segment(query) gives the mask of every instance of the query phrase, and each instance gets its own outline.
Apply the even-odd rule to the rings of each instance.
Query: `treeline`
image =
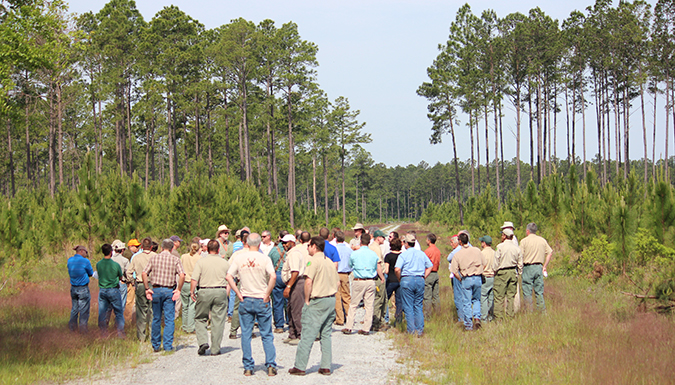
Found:
[[[3,150],[8,156],[0,165],[0,190],[10,197],[18,191],[46,185],[50,196],[79,184],[78,171],[86,153],[93,152],[95,173],[105,175],[113,171],[128,179],[137,171],[144,189],[156,182],[172,189],[191,178],[189,172],[198,164],[205,165],[208,179],[232,174],[262,189],[277,202],[286,197],[292,226],[295,222],[294,202],[316,200],[321,194],[327,221],[329,209],[340,210],[345,204],[345,170],[363,150],[355,145],[371,141],[345,96],[330,100],[316,82],[317,45],[300,37],[297,25],[291,21],[278,27],[271,19],[256,24],[240,18],[210,30],[175,6],[164,7],[149,21],[145,21],[132,0],[112,0],[96,13],[90,12],[77,16],[69,15],[65,1],[11,0],[0,2],[0,40],[8,54],[0,56],[0,114],[5,138]]]
[[[461,7],[451,25],[447,42],[439,45],[439,54],[427,71],[430,80],[418,87],[417,94],[428,99],[428,116],[432,123],[431,143],[439,143],[445,134],[450,134],[453,145],[455,168],[459,169],[456,147],[471,146],[471,194],[481,191],[482,179],[496,187],[496,193],[502,197],[506,187],[504,181],[504,145],[512,147],[512,142],[503,138],[504,117],[504,110],[511,109],[515,112],[516,185],[532,179],[539,183],[546,176],[555,173],[557,160],[564,159],[570,164],[579,164],[583,177],[593,165],[603,185],[618,175],[627,179],[633,164],[629,156],[630,132],[631,124],[642,127],[643,161],[639,163],[645,184],[657,165],[656,153],[669,160],[668,128],[675,127],[675,89],[673,85],[675,62],[675,4],[672,0],[657,0],[655,7],[644,1],[620,1],[615,8],[610,0],[598,0],[584,12],[574,11],[561,24],[537,8],[531,9],[529,14],[513,13],[501,18],[492,10],[486,10],[479,16],[473,14],[468,4]],[[566,134],[566,153],[557,154],[559,129]],[[657,105],[664,96],[665,123],[657,122]],[[523,170],[520,163],[523,146],[529,162],[529,169]],[[597,143],[587,143],[586,138],[591,129],[597,132]],[[521,143],[522,130],[529,130],[530,143]],[[586,154],[597,149],[594,165],[589,164]],[[666,134],[664,143],[656,143],[656,131]],[[460,195],[464,181],[456,178],[456,195]],[[665,175],[669,180],[670,166],[665,162]],[[460,118],[465,119],[467,129],[460,124]],[[652,124],[648,127],[648,116]]]

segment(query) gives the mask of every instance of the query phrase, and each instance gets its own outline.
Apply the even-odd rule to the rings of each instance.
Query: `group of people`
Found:
[[[219,355],[227,319],[230,323],[230,339],[236,339],[240,327],[244,374],[250,376],[255,368],[250,346],[257,326],[263,345],[267,375],[277,375],[273,333],[289,333],[284,342],[297,347],[294,367],[288,373],[304,376],[313,342],[320,341],[322,355],[319,374],[330,375],[332,358],[331,335],[334,325],[343,326],[342,333],[368,335],[372,332],[384,331],[406,318],[408,334],[423,335],[425,316],[440,309],[439,280],[440,251],[436,246],[437,237],[430,232],[425,239],[427,249],[423,251],[414,231],[401,235],[394,231],[386,234],[377,227],[366,228],[358,222],[353,228],[354,238],[347,242],[341,229],[321,228],[317,237],[301,229],[292,234],[281,230],[275,243],[269,230],[253,234],[247,226],[235,232],[235,242],[230,241],[230,229],[224,224],[218,228],[214,239],[193,238],[188,253],[180,255],[178,251],[183,240],[175,235],[158,243],[147,237],[140,242],[134,238],[126,244],[118,240],[101,246],[102,257],[93,272],[86,246],[77,246],[67,264],[71,282],[72,311],[69,328],[87,332],[90,302],[89,277],[97,278],[99,286],[99,329],[107,335],[109,321],[114,313],[118,337],[124,337],[124,311],[127,306],[135,307],[136,333],[140,341],[150,339],[154,352],[173,350],[175,320],[182,311],[182,330],[196,334],[199,355]],[[482,320],[502,318],[505,301],[507,317],[512,315],[518,275],[522,274],[524,301],[531,303],[534,288],[538,306],[543,310],[543,277],[551,257],[550,245],[537,234],[536,224],[527,225],[528,236],[519,244],[513,233],[513,224],[506,223],[502,230],[502,242],[494,252],[490,236],[480,237],[482,250],[471,246],[468,232],[463,231],[451,238],[452,251],[448,257],[453,280],[453,291],[459,319],[467,331],[480,326]],[[361,326],[355,326],[357,310],[362,305],[365,312]],[[389,322],[389,303],[395,307],[393,322]]]

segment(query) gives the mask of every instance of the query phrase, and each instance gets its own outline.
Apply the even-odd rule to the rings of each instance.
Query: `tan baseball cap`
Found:
[[[412,234],[406,234],[403,238],[406,243],[414,243],[416,241],[416,237]]]

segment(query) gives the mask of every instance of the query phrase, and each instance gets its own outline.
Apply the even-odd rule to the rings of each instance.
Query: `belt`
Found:
[[[401,278],[408,277],[422,277],[422,278],[425,276],[421,275],[403,275],[405,276],[401,276]]]
[[[321,299],[335,297],[335,294],[332,295],[331,295],[320,297],[313,297],[310,299]]]
[[[72,287],[88,287],[88,284],[82,285],[73,285],[71,284]]]
[[[338,274],[343,274],[348,275],[352,272],[338,272]]]
[[[502,269],[497,270],[497,272],[500,271],[507,270],[516,269],[516,266],[511,266],[513,267],[500,268]],[[496,272],[495,273],[496,275]]]
[[[537,265],[544,265],[541,263],[531,263],[527,264],[524,264],[524,266]]]
[[[363,281],[374,280],[374,278],[353,278],[354,280],[359,281]]]
[[[479,274],[475,274],[473,275],[463,276],[463,278],[473,277],[480,276]]]
[[[166,286],[156,285],[151,286],[155,289],[158,288],[162,288],[173,289],[171,290],[175,289],[175,286]]]
[[[200,289],[224,289],[227,287],[225,286],[216,286],[212,287],[200,287]]]

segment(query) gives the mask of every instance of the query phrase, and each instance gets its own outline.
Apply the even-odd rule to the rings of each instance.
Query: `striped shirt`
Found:
[[[158,286],[173,287],[176,285],[176,275],[184,274],[184,270],[179,258],[175,257],[171,252],[164,250],[159,254],[152,256],[149,260],[143,271],[150,276],[151,285],[154,287]]]

